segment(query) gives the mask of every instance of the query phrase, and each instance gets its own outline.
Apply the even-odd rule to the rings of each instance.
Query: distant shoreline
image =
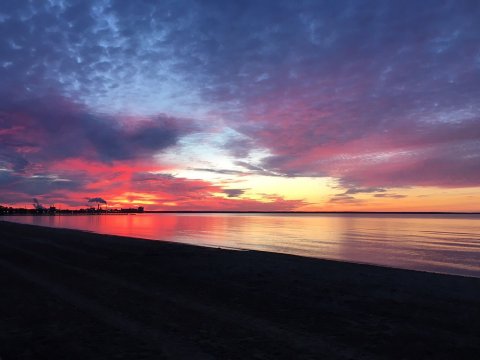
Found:
[[[172,210],[164,211],[166,210],[145,210],[144,213],[210,213],[245,214],[441,214],[445,214],[472,215],[480,215],[480,212],[426,212],[418,211],[420,212],[382,211],[315,211],[216,211],[212,210],[204,211],[194,211],[182,210],[178,211]]]
[[[314,215],[342,214],[377,215],[480,215],[480,212],[423,212],[379,211],[306,211],[220,211],[210,210],[206,211],[186,210],[147,210],[140,212],[136,211],[128,212],[127,211],[121,212],[96,212],[92,213],[88,212],[82,212],[74,210],[61,210],[60,212],[52,213],[17,212],[11,213],[0,213],[0,216],[76,216],[121,215],[153,214],[274,214],[297,215],[309,214]]]
[[[130,215],[136,215],[139,213],[119,213],[121,212],[115,213],[88,213],[74,212],[72,213],[66,212],[64,213],[0,213],[0,216],[39,216],[43,217],[60,216],[69,216],[67,217],[74,216],[110,216],[119,215],[123,216]]]

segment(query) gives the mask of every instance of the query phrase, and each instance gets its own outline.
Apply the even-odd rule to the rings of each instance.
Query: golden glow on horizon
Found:
[[[129,178],[135,169],[127,167],[125,174],[120,171],[114,181],[121,178],[121,184],[107,193],[100,192],[93,187],[86,193],[66,193],[64,200],[55,203],[58,208],[85,208],[87,197],[98,196],[107,200],[109,208],[122,208],[144,206],[148,210],[223,210],[252,210],[259,209],[263,210],[288,209],[294,211],[409,211],[480,212],[480,187],[460,188],[422,187],[386,188],[382,191],[347,193],[348,189],[340,187],[339,183],[335,178],[289,177],[264,176],[254,174],[246,175],[188,170],[179,170],[171,177],[167,178],[174,186],[178,194],[169,192],[169,187],[160,182],[158,188],[152,183],[147,191],[127,191],[135,188],[136,184]],[[4,204],[10,206],[31,207],[31,202],[25,199],[21,203]],[[290,201],[295,202],[289,207],[275,207],[275,204]],[[226,190],[238,190],[238,196],[230,196]],[[76,206],[68,205],[68,200],[79,205]],[[43,204],[50,204],[49,200],[45,201],[40,198]],[[306,205],[299,204],[302,200]]]
[[[122,194],[112,198],[109,202],[113,207],[118,206],[127,205],[131,206],[142,205],[158,205],[159,199],[155,195],[148,193],[126,192]]]
[[[333,180],[330,178],[314,178],[306,177],[298,178],[276,177],[253,175],[241,179],[237,185],[248,189],[244,194],[250,198],[259,200],[270,196],[281,196],[288,200],[306,200],[304,201],[318,204],[324,202],[332,191],[329,185]]]
[[[480,212],[480,187],[453,189],[448,189],[436,187],[413,187],[411,188],[398,188],[388,189],[387,194],[402,195],[406,196],[401,198],[381,197],[375,197],[374,194],[367,194],[363,193],[354,195],[358,202],[356,203],[337,203],[327,202],[321,206],[315,205],[307,207],[306,210],[317,211],[420,211],[471,212]],[[336,191],[333,193],[341,193],[341,191]]]

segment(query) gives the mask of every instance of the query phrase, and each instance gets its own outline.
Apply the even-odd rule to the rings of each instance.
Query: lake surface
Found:
[[[62,216],[9,216],[0,218],[9,221],[45,226],[86,230],[101,233],[170,241],[206,246],[258,250],[353,262],[367,263],[402,268],[480,277],[480,215],[407,215],[373,214],[137,214],[133,215]]]

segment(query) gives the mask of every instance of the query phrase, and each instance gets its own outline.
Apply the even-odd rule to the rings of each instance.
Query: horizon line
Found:
[[[145,210],[144,213],[247,213],[261,213],[298,214],[463,214],[480,215],[480,211],[468,212],[442,211],[263,211],[221,210]]]

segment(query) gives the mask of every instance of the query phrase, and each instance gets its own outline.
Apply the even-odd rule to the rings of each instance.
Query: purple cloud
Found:
[[[229,198],[233,198],[241,196],[245,191],[245,189],[224,189],[223,191]]]
[[[108,162],[119,160],[130,160],[150,157],[162,150],[176,144],[180,138],[195,130],[193,122],[183,119],[178,119],[163,115],[147,118],[131,120],[117,119],[113,116],[96,114],[79,105],[75,104],[64,98],[52,96],[43,98],[15,99],[3,98],[0,102],[0,110],[2,114],[0,121],[0,128],[8,131],[1,132],[0,159],[7,168],[20,170],[31,163],[52,161],[75,157],[82,157],[97,161]]]

